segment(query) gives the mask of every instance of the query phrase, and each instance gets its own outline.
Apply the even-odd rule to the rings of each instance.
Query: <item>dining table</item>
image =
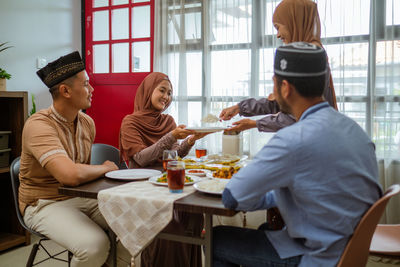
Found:
[[[195,191],[173,201],[173,211],[181,211],[191,213],[203,214],[205,220],[204,225],[204,230],[202,235],[198,237],[187,234],[184,229],[180,229],[180,227],[173,223],[170,223],[155,236],[157,238],[204,246],[204,258],[206,267],[212,266],[212,241],[213,215],[227,216],[234,216],[237,212],[237,211],[225,208],[221,200],[221,195],[209,194],[193,190]],[[105,190],[126,184],[129,181],[113,179],[102,177],[98,179],[75,187],[63,186],[58,188],[59,193],[67,196],[97,199],[100,191]],[[114,266],[116,266],[116,246],[115,242],[111,242],[111,255],[113,258]],[[136,181],[130,181],[130,186],[135,185]],[[111,238],[115,239],[115,234],[111,232]]]

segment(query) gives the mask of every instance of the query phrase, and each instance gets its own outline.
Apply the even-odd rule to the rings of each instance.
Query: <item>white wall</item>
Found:
[[[7,91],[29,91],[29,111],[31,108],[31,93],[35,94],[37,110],[47,108],[51,103],[51,97],[47,87],[45,86],[36,74],[37,69],[35,60],[39,57],[44,58],[49,62],[53,61],[61,56],[76,50],[81,51],[81,0],[0,0],[0,25],[2,25],[0,32],[0,43],[7,42],[14,47],[0,53],[0,67],[4,69],[13,76],[7,83]]]

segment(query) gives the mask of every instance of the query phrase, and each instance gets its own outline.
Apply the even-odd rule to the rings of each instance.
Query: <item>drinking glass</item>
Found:
[[[171,193],[182,193],[185,182],[185,166],[184,162],[180,161],[169,161],[167,164],[167,177],[168,187]]]
[[[196,157],[197,158],[201,158],[202,156],[206,156],[207,154],[207,149],[203,147],[196,147],[195,151]]]
[[[175,150],[164,150],[163,153],[163,168],[165,172],[167,169],[167,163],[170,161],[177,160],[177,151]]]

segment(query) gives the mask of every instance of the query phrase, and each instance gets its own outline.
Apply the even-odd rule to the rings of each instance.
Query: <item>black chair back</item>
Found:
[[[91,152],[91,160],[90,164],[95,165],[99,165],[103,163],[107,160],[113,161],[119,168],[120,169],[127,169],[127,166],[125,162],[120,163],[119,150],[119,149],[107,144],[96,143],[92,145]]]

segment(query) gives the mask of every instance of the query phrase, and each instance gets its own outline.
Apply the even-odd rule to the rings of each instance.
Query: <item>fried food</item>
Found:
[[[240,167],[238,166],[239,167],[235,167],[223,168],[219,169],[213,172],[213,177],[217,178],[228,179],[232,178],[233,174],[234,174],[239,171]]]

